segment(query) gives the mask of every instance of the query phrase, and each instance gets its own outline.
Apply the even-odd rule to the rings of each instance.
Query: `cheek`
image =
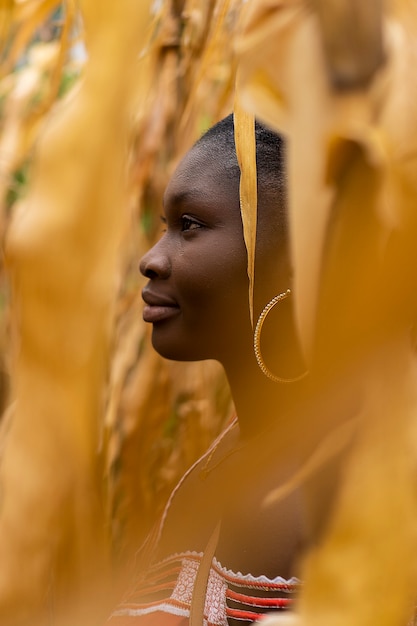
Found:
[[[235,301],[239,303],[248,298],[248,285],[246,251],[239,248],[228,247],[226,250],[218,248],[213,244],[208,254],[202,251],[198,258],[189,260],[189,272],[180,274],[185,277],[181,282],[181,292],[189,299],[194,302],[199,302],[211,309],[225,301]]]
[[[180,316],[167,325],[154,328],[153,337],[154,348],[164,357],[179,360],[197,360],[211,358],[222,360],[225,351],[235,349],[251,331],[249,315],[248,294],[248,282],[246,270],[246,259],[237,251],[230,249],[227,254],[214,254],[211,247],[211,255],[203,253],[191,259],[188,255],[177,256],[175,271],[175,288],[181,310]]]

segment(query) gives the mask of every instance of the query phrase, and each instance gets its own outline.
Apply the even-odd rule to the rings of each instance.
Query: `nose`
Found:
[[[141,259],[139,267],[141,274],[150,279],[154,279],[158,278],[165,279],[169,277],[171,273],[171,263],[163,244],[164,237],[159,242],[154,245]]]

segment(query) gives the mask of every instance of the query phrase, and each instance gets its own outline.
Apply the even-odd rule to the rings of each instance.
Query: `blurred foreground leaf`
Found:
[[[98,431],[109,352],[109,344],[118,266],[118,253],[125,221],[127,154],[133,102],[133,79],[148,20],[149,3],[101,1],[99,15],[95,1],[82,0],[79,5],[83,13],[89,57],[84,76],[77,93],[53,112],[48,119],[36,147],[30,189],[17,210],[7,237],[7,258],[13,286],[13,318],[15,330],[15,352],[12,376],[12,393],[17,399],[7,435],[1,467],[2,499],[0,513],[0,620],[2,624],[37,624],[53,611],[55,624],[87,623],[97,610],[107,612],[102,593],[108,571],[107,543],[98,452]]]
[[[417,10],[414,4],[400,0],[388,3],[382,16],[379,3],[369,2],[365,8],[353,3],[319,2],[255,0],[248,4],[239,45],[242,101],[253,112],[289,136],[290,227],[294,269],[294,293],[298,327],[311,374],[316,376],[318,396],[341,384],[361,406],[358,427],[336,506],[321,543],[305,561],[305,588],[299,604],[299,622],[309,626],[397,626],[410,620],[417,591],[417,502],[416,487],[417,435],[415,426],[417,411],[415,356],[410,334],[417,312],[415,243],[417,234],[417,127],[414,105],[417,92],[417,79],[413,69],[417,56]],[[363,37],[365,74],[358,82],[347,80],[342,91],[329,70],[338,66],[339,43],[349,58],[358,60],[354,37],[347,37],[353,24],[348,13],[335,15],[334,8],[358,9],[358,33]],[[334,401],[334,425],[338,423],[340,406]],[[377,11],[371,21],[368,12]]]

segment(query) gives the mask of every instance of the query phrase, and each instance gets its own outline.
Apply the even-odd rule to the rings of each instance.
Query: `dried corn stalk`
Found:
[[[417,17],[414,5],[400,0],[389,3],[384,16],[357,26],[368,34],[367,78],[357,79],[365,88],[335,93],[329,68],[337,66],[337,53],[327,43],[345,41],[344,23],[333,10],[336,4],[348,13],[354,3],[255,0],[249,3],[239,47],[243,103],[260,117],[289,136],[290,227],[295,274],[295,303],[301,339],[312,371],[320,373],[320,385],[326,390],[337,376],[362,399],[359,431],[339,497],[339,502],[322,544],[307,560],[305,568],[305,589],[299,605],[300,623],[321,626],[395,625],[408,622],[417,588],[416,554],[417,550],[415,477],[417,460],[415,366],[409,332],[417,311],[415,245],[417,229],[416,182],[417,127],[414,111],[417,83],[413,70],[417,54]],[[327,10],[326,20],[318,20],[314,10],[319,5],[321,19]],[[378,10],[378,3],[369,3],[369,8]],[[382,35],[378,34],[378,23],[382,24]],[[334,406],[336,424],[339,407]],[[380,68],[382,55],[387,62]]]
[[[137,269],[138,259],[156,239],[164,187],[177,160],[206,127],[231,111],[233,99],[234,70],[231,35],[242,0],[219,0],[208,3],[203,0],[163,2],[154,17],[155,28],[142,59],[146,71],[134,76],[131,85],[137,97],[136,120],[137,143],[133,166],[134,178],[127,204],[131,226],[125,230],[121,253],[122,267],[113,353],[110,366],[110,380],[104,394],[107,403],[105,435],[103,445],[106,460],[105,477],[109,485],[108,519],[115,542],[114,551],[120,557],[132,554],[180,475],[208,445],[229,418],[233,409],[223,371],[216,363],[167,363],[155,354],[149,344],[149,335],[141,318],[140,290],[143,283]],[[8,115],[3,119],[5,132],[2,136],[8,161],[3,160],[4,182],[33,145],[51,102],[54,80],[62,68],[62,54],[68,43],[62,39],[53,47],[61,56],[49,57],[48,66],[37,67],[34,48],[24,73],[5,77],[3,84],[9,89],[15,78],[16,90],[7,99]],[[13,6],[13,27],[16,34],[12,50],[2,67],[4,73],[14,64],[22,49],[54,4],[49,0],[27,0]],[[63,26],[69,31],[75,6],[69,1]],[[47,89],[39,93],[39,81],[44,81]],[[20,79],[33,90],[21,90]],[[30,107],[35,92],[38,102],[35,108]],[[49,47],[42,45],[38,49],[43,55]]]
[[[104,531],[100,468],[97,463],[99,418],[107,366],[113,300],[116,281],[118,252],[125,220],[124,213],[127,153],[137,53],[143,40],[150,2],[101,2],[98,14],[96,2],[83,0],[79,3],[85,25],[89,59],[80,88],[71,100],[55,110],[49,118],[36,148],[32,182],[26,199],[16,212],[7,242],[8,263],[14,290],[15,354],[12,381],[16,405],[7,436],[0,470],[3,493],[0,514],[0,620],[2,624],[36,624],[54,609],[56,624],[84,623],[97,608],[84,603],[89,593],[94,604],[94,576],[106,571],[107,547]]]
[[[168,362],[156,355],[149,343],[149,330],[143,322],[140,292],[145,282],[138,272],[138,260],[158,238],[164,189],[178,160],[208,126],[231,111],[233,104],[234,65],[232,61],[232,34],[241,0],[220,0],[208,3],[203,0],[189,0],[178,2],[164,2],[155,17],[155,26],[146,57],[146,74],[140,87],[143,97],[136,113],[138,143],[133,165],[132,226],[126,234],[123,285],[119,299],[119,312],[106,418],[110,491],[110,506],[116,554],[124,561],[135,553],[137,546],[152,523],[181,475],[204,450],[230,418],[233,408],[227,383],[221,367],[215,362],[187,363]]]

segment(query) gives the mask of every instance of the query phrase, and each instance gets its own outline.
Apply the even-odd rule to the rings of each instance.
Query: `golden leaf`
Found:
[[[328,74],[332,84],[336,89],[359,88],[367,86],[385,60],[384,55],[382,37],[382,10],[383,4],[381,0],[369,0],[365,2],[358,0],[313,0],[312,5],[319,19],[322,39],[328,70]]]
[[[344,475],[338,502],[320,546],[307,558],[304,574],[305,586],[298,611],[303,624],[326,626],[395,625],[409,621],[415,594],[417,538],[416,529],[417,502],[415,488],[417,445],[415,418],[417,409],[415,359],[408,333],[417,311],[415,245],[417,230],[416,196],[417,126],[413,106],[417,89],[417,79],[412,69],[417,55],[415,7],[411,3],[391,2],[381,23],[386,63],[361,90],[335,92],[328,77],[328,66],[338,62],[336,51],[322,42],[329,35],[337,44],[337,33],[317,18],[311,2],[261,0],[247,4],[246,19],[239,44],[242,103],[289,137],[289,180],[291,247],[293,252],[295,305],[300,335],[312,375],[320,375],[317,392],[327,394],[337,380],[361,402],[360,425]],[[365,42],[377,53],[364,61],[365,68],[378,67],[378,36]],[[332,1],[320,3],[322,11],[335,6]],[[340,408],[335,401],[333,409],[336,425]]]
[[[13,18],[13,24],[15,33],[11,40],[10,48],[5,56],[2,69],[3,73],[11,71],[14,65],[18,60],[20,55],[24,52],[36,30],[42,23],[51,11],[58,6],[59,0],[35,0],[30,1],[14,3]],[[72,3],[68,3],[70,7]]]
[[[128,142],[131,127],[133,86],[137,56],[145,35],[150,2],[124,1],[116,5],[106,0],[98,6],[93,0],[79,2],[88,34],[89,57],[83,81],[72,98],[54,109],[36,146],[31,184],[24,202],[17,208],[7,239],[8,264],[13,286],[15,331],[18,338],[14,359],[12,385],[17,402],[2,458],[1,481],[7,487],[3,494],[1,513],[0,622],[9,624],[33,622],[43,618],[53,597],[57,624],[88,622],[92,601],[94,611],[107,611],[95,601],[102,588],[95,578],[108,573],[107,548],[101,489],[101,472],[97,457],[99,417],[107,367],[120,242],[125,220]]]
[[[253,309],[254,279],[257,213],[257,185],[256,162],[255,121],[253,115],[246,112],[236,98],[234,108],[234,120],[236,153],[241,173],[240,180],[240,204],[243,226],[244,237],[248,260],[247,267],[249,282],[249,303],[251,323],[253,328]]]
[[[367,90],[335,94],[330,87],[317,20],[308,3],[288,0],[284,2],[256,2],[248,4],[241,38],[238,43],[240,58],[240,94],[243,104],[271,125],[288,135],[290,143],[288,163],[290,196],[290,235],[294,269],[294,293],[296,312],[301,341],[307,356],[311,358],[314,347],[319,289],[326,239],[338,182],[333,179],[338,160],[345,158],[354,142],[363,147],[366,160],[380,170],[388,168],[388,163],[401,162],[414,152],[414,145],[417,140],[411,103],[417,88],[414,80],[406,74],[417,52],[412,34],[413,9],[399,21],[385,18],[384,35],[390,55],[388,66],[378,74]],[[390,200],[378,202],[376,209],[387,235],[397,222],[401,209],[392,202],[392,175],[387,175],[384,184]],[[375,235],[375,240],[381,241],[381,232]],[[308,99],[304,93],[308,83]],[[389,167],[391,174],[398,169]],[[396,114],[401,106],[401,115]]]

